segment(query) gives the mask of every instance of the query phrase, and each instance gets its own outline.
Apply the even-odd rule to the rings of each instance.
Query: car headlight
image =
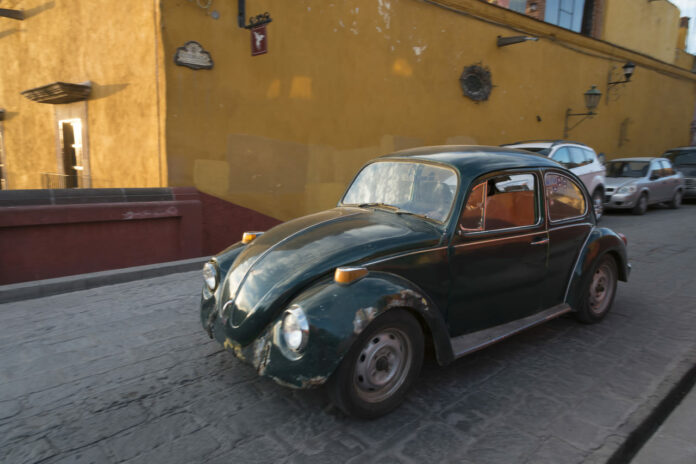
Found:
[[[299,306],[294,305],[285,311],[282,326],[282,333],[286,345],[291,351],[298,352],[303,350],[307,343],[309,334],[309,325],[304,312]]]
[[[211,292],[215,290],[218,284],[218,274],[217,267],[211,262],[207,262],[203,268],[203,277],[206,285]]]
[[[622,194],[632,193],[636,191],[636,186],[632,185],[628,186],[625,186],[620,188],[617,193]]]

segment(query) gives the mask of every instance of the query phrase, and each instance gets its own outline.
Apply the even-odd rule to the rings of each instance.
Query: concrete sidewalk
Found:
[[[696,389],[692,388],[690,392],[682,401],[639,452],[633,460],[631,464],[652,464],[656,463],[667,464],[691,464],[696,463]]]

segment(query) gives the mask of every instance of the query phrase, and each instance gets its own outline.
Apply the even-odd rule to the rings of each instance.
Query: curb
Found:
[[[43,297],[120,283],[201,269],[209,257],[200,257],[190,259],[139,266],[63,277],[4,285],[0,286],[0,304]]]

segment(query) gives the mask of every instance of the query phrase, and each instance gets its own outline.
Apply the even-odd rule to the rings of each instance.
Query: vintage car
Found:
[[[629,209],[635,214],[640,215],[645,214],[649,205],[663,203],[667,203],[671,208],[675,209],[680,207],[685,187],[683,174],[675,170],[669,160],[665,158],[645,157],[616,159],[607,163],[607,185],[605,191],[605,209]]]
[[[264,375],[290,387],[304,388],[327,384],[331,401],[348,414],[364,418],[378,417],[399,405],[420,371],[426,343],[431,346],[438,364],[444,365],[522,330],[571,312],[583,323],[599,322],[611,308],[618,280],[626,281],[629,274],[625,238],[609,229],[596,226],[592,200],[580,179],[555,161],[520,150],[470,146],[447,146],[413,149],[374,159],[361,169],[335,208],[282,223],[266,232],[249,232],[205,265],[200,317],[207,334]]]

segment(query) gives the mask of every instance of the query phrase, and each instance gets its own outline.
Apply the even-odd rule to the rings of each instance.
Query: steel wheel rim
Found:
[[[614,288],[614,274],[609,265],[605,263],[596,270],[593,276],[589,291],[589,306],[591,311],[596,315],[600,315],[607,310],[613,294]]]
[[[603,213],[603,196],[604,195],[600,194],[599,195],[595,194],[593,199],[595,215],[597,219],[601,218],[601,217]]]
[[[675,206],[680,206],[681,204],[681,192],[677,192],[675,196],[674,202]]]
[[[392,396],[405,382],[412,364],[413,352],[410,339],[403,331],[395,328],[390,328],[382,331],[373,336],[366,342],[357,358],[354,374],[354,380],[355,390],[359,398],[367,402],[376,403],[383,401]]]
[[[639,203],[641,212],[642,211],[646,211],[647,209],[647,199],[645,195],[642,195],[640,198]]]

